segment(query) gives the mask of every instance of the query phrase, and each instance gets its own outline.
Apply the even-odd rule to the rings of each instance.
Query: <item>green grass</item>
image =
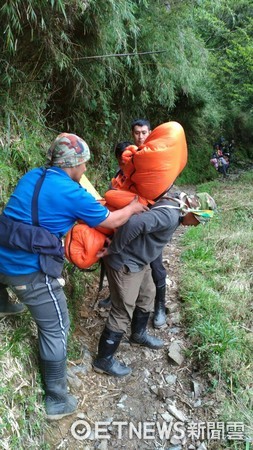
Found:
[[[253,306],[252,302],[253,294],[252,272],[253,236],[252,218],[253,208],[253,173],[249,172],[235,182],[217,183],[213,182],[204,184],[199,187],[199,191],[206,191],[213,195],[218,205],[218,215],[206,226],[201,226],[188,230],[182,240],[183,248],[181,274],[181,294],[183,301],[183,313],[186,326],[192,344],[190,352],[204,372],[209,374],[211,381],[212,388],[216,390],[219,397],[224,399],[219,420],[237,420],[244,421],[248,434],[253,438],[253,406],[252,402],[253,394],[252,380],[253,364],[252,360],[253,348]],[[249,448],[250,443],[246,442],[242,448]]]
[[[49,426],[45,416],[42,388],[38,365],[38,351],[37,328],[28,311],[23,315],[7,319],[0,319],[0,357],[1,361],[0,368],[0,448],[11,450],[25,450],[29,448],[33,449],[50,450],[50,446],[44,442],[45,432]],[[80,306],[84,298],[87,286],[92,282],[92,274],[77,270],[73,272],[73,267],[67,263],[64,272],[64,276],[67,282],[66,291],[71,324],[68,342],[68,359],[73,360],[80,358],[82,349],[78,340],[74,335],[75,327],[79,312]]]
[[[192,344],[191,353],[207,374],[211,374],[210,388],[223,398],[223,408],[221,420],[244,420],[245,424],[252,424],[252,365],[253,333],[249,331],[252,327],[253,310],[252,305],[252,252],[253,172],[247,172],[238,182],[222,184],[215,181],[198,186],[200,191],[207,191],[214,196],[218,204],[219,212],[210,225],[189,229],[183,238],[184,251],[182,256],[181,295],[184,301],[184,317]],[[50,450],[43,439],[48,425],[45,419],[42,390],[37,361],[37,330],[29,314],[11,319],[0,319],[0,448],[11,450],[35,449]],[[77,270],[73,272],[71,265],[67,263],[64,274],[71,324],[68,345],[68,358],[74,360],[80,358],[80,343],[75,336],[75,326],[84,297],[88,300],[87,291],[94,285],[97,290],[97,279],[94,283],[94,275]],[[5,203],[10,191],[21,173],[34,164],[40,164],[40,139],[36,139],[36,158],[30,160],[29,155],[33,145],[32,134],[30,139],[18,140],[12,148],[12,155],[16,165],[10,165],[6,154],[0,165],[0,200],[1,206]],[[107,180],[102,179],[101,170],[98,175],[90,171],[91,178],[100,192],[107,189]],[[249,443],[231,444],[234,450],[243,449],[249,450]]]
[[[48,448],[44,443],[44,431],[46,426],[41,385],[38,372],[36,338],[36,329],[32,322],[29,313],[13,318],[0,320],[0,345],[1,351],[0,380],[0,448],[11,450],[14,449],[24,450],[28,448],[34,449],[38,448],[46,450]]]

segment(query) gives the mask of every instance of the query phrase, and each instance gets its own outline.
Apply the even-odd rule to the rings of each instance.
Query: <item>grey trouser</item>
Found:
[[[107,320],[106,325],[110,330],[118,332],[126,332],[128,326],[132,319],[135,307],[138,306],[143,312],[149,312],[153,310],[155,294],[155,287],[151,273],[150,265],[145,266],[140,272],[130,272],[126,266],[117,271],[113,269],[107,264],[105,262],[107,276],[109,284],[112,306]]]
[[[37,325],[38,329],[39,350],[41,359],[49,361],[60,361],[66,358],[67,350],[67,336],[69,328],[69,318],[66,299],[63,289],[65,283],[62,278],[58,279],[50,277],[40,272],[36,272],[28,275],[12,276],[8,276],[0,273],[0,283],[11,288],[11,289],[17,296],[20,301],[26,305]]]
[[[153,280],[157,289],[165,285],[166,283],[166,277],[167,273],[165,268],[163,265],[163,255],[162,253],[153,261],[152,261],[150,265],[152,273]]]

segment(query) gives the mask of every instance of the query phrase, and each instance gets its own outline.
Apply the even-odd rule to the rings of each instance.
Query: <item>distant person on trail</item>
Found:
[[[130,343],[150,348],[156,350],[162,348],[164,344],[162,340],[147,333],[147,326],[155,295],[155,288],[152,278],[150,264],[161,254],[164,247],[171,239],[174,232],[181,222],[185,225],[196,225],[203,221],[208,220],[208,209],[215,209],[215,202],[207,193],[199,194],[198,205],[199,216],[187,211],[185,216],[181,218],[181,202],[178,197],[170,195],[170,190],[153,205],[150,210],[140,215],[130,218],[128,222],[117,230],[109,246],[101,250],[97,256],[104,258],[111,296],[112,306],[98,344],[98,353],[93,365],[95,371],[118,377],[122,377],[131,373],[131,369],[115,359],[114,355],[129,324],[131,325]]]
[[[154,308],[153,325],[156,328],[160,328],[166,324],[166,308],[165,304],[166,288],[166,277],[167,273],[165,268],[163,265],[163,258],[162,253],[157,256],[155,260],[150,262],[153,280],[155,284],[156,288],[156,292]],[[131,127],[132,135],[134,140],[134,144],[138,147],[143,144],[151,132],[151,126],[149,121],[145,119],[137,119],[132,122]],[[123,152],[126,147],[125,143],[118,143],[115,149],[115,155],[118,160],[120,167],[121,165],[121,156]],[[99,302],[99,307],[110,308],[111,304],[111,300],[110,296],[104,299]],[[122,177],[122,171],[118,173]]]
[[[224,179],[225,178],[229,175],[227,173],[229,166],[229,160],[227,156],[223,154],[223,152],[220,147],[219,144],[215,144],[215,149],[210,160],[210,163],[214,166],[216,170],[223,174]]]
[[[10,305],[6,287],[11,288],[21,302],[26,305],[37,325],[38,331],[39,355],[40,368],[45,390],[45,402],[47,417],[53,421],[75,412],[77,405],[76,398],[68,393],[66,368],[67,356],[67,339],[69,328],[69,317],[65,295],[63,289],[65,282],[62,276],[63,260],[63,248],[61,239],[79,218],[91,227],[99,225],[111,228],[116,228],[122,225],[133,215],[148,210],[145,206],[141,205],[136,199],[123,209],[111,212],[101,204],[78,183],[86,169],[86,163],[90,157],[90,150],[85,141],[74,134],[62,133],[55,140],[50,147],[45,168],[35,168],[22,177],[0,217],[0,306],[1,316],[15,314],[23,310],[23,305]]]

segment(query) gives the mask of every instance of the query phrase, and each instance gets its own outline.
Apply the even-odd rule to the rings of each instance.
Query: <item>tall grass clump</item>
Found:
[[[7,201],[10,194],[13,190],[21,176],[28,171],[35,167],[42,166],[45,161],[45,155],[50,143],[56,136],[59,133],[50,129],[45,125],[45,118],[43,115],[45,107],[45,97],[33,86],[31,86],[29,92],[20,88],[10,92],[15,92],[15,102],[8,90],[4,92],[0,90],[1,105],[0,106],[0,207],[1,210]]]
[[[213,182],[199,186],[199,190],[209,192],[216,200],[218,207],[218,214],[208,225],[191,229],[184,235],[183,242],[184,250],[182,254],[181,287],[181,294],[184,302],[183,309],[188,332],[192,343],[192,354],[203,370],[208,373],[217,389],[224,400],[221,413],[222,419],[243,421],[248,427],[247,432],[253,436],[252,425],[253,421],[252,402],[253,389],[252,384],[253,324],[253,302],[252,264],[253,242],[252,236],[253,202],[253,172],[248,172],[237,180],[225,183]]]
[[[28,313],[26,313],[21,316],[15,318],[1,319],[0,324],[0,355],[1,359],[0,372],[0,434],[1,442],[0,447],[6,450],[32,448],[48,449],[47,444],[44,443],[44,432],[46,425],[44,410],[42,403],[42,392],[40,378],[38,370],[37,351],[37,331]]]

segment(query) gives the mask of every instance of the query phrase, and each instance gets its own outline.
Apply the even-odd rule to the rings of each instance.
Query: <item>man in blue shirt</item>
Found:
[[[69,318],[65,295],[63,289],[65,283],[60,271],[58,275],[52,275],[52,261],[55,266],[57,261],[50,257],[45,259],[38,249],[33,248],[24,250],[20,233],[21,247],[15,248],[11,247],[10,242],[0,246],[0,311],[2,316],[20,312],[20,305],[10,305],[8,299],[7,286],[12,289],[20,301],[26,305],[37,325],[40,357],[40,366],[46,395],[45,400],[48,419],[59,419],[75,411],[77,403],[76,398],[67,393],[66,361],[67,349],[67,338],[69,327]],[[136,200],[121,210],[111,212],[97,201],[79,184],[80,178],[86,170],[86,163],[90,157],[89,147],[84,140],[73,134],[63,133],[58,136],[49,149],[46,169],[38,168],[32,170],[22,177],[3,212],[3,217],[19,224],[36,225],[53,237],[61,239],[68,230],[73,226],[77,219],[81,219],[87,224],[92,227],[99,225],[109,228],[115,228],[125,223],[132,214],[139,213],[147,209]]]

